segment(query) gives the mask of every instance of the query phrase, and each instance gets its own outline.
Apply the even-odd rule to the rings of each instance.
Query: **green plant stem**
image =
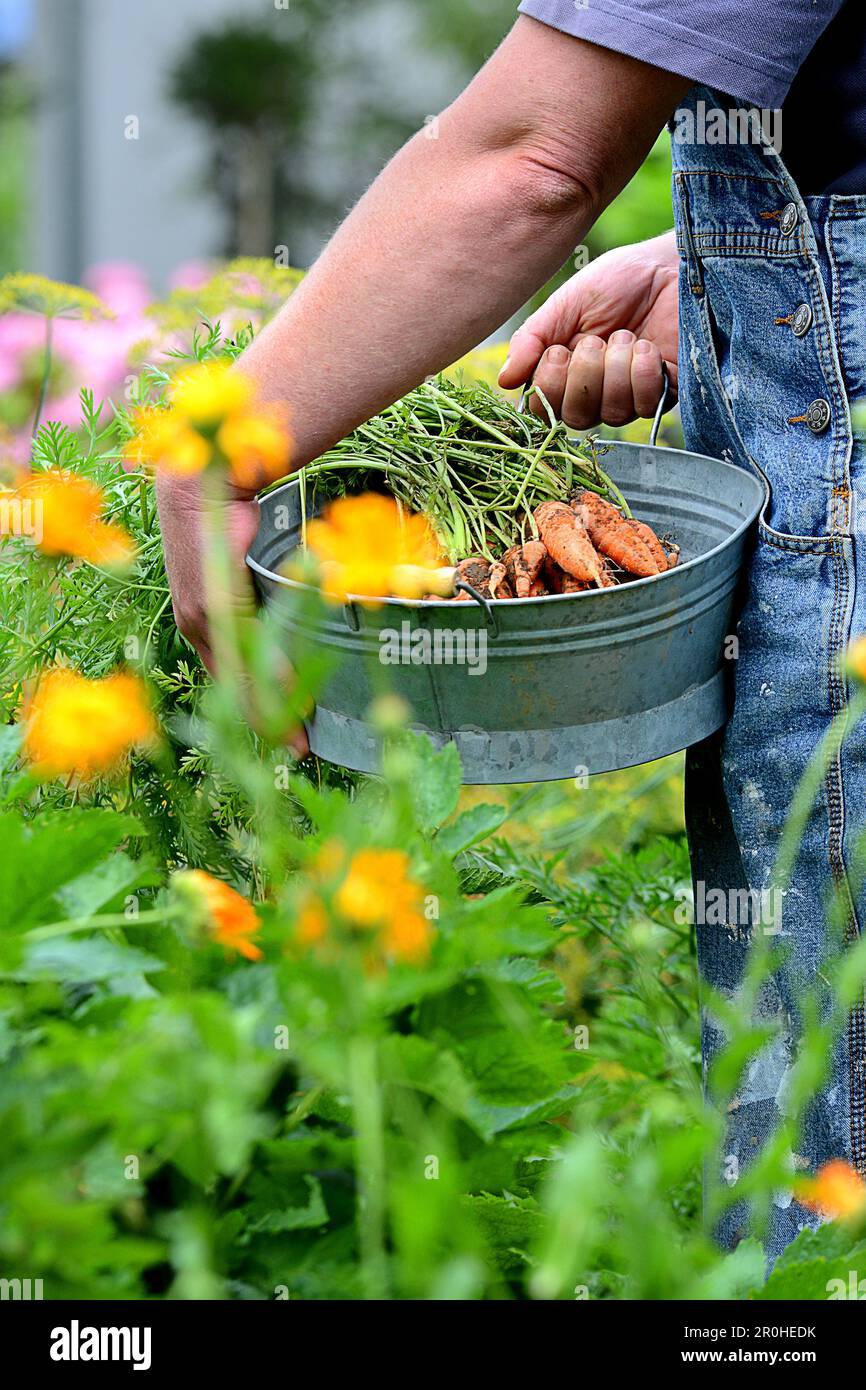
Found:
[[[46,314],[46,328],[44,350],[44,365],[39,395],[35,412],[31,435],[35,438],[39,429],[42,412],[45,404],[52,366],[53,350],[53,317]]]
[[[107,930],[119,927],[127,928],[158,923],[164,924],[178,916],[176,909],[166,908],[152,910],[131,918],[121,913],[70,919],[41,926],[25,933],[26,939],[31,942],[51,939],[88,930]]]
[[[365,1297],[371,1301],[386,1297],[386,1262],[384,1246],[384,1214],[385,1168],[382,1103],[379,1086],[375,1039],[361,1033],[351,1039],[349,1046],[349,1063],[350,1083],[357,1136],[356,1180],[357,1184],[357,1216]]]

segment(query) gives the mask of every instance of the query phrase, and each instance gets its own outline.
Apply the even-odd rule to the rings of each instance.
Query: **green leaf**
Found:
[[[82,918],[108,910],[113,906],[121,906],[118,900],[135,893],[138,889],[158,883],[160,878],[151,859],[134,860],[122,851],[115,851],[110,858],[58,890],[57,899],[68,918]]]
[[[829,1222],[815,1230],[806,1228],[782,1254],[766,1284],[751,1296],[758,1300],[807,1300],[814,1301],[850,1297],[850,1272],[866,1269],[866,1242],[861,1231],[853,1231],[842,1222]],[[858,1272],[853,1282],[857,1286],[860,1276]]]
[[[454,821],[440,829],[436,838],[436,846],[452,857],[468,849],[499,829],[507,817],[507,810],[503,806],[485,803],[472,807],[465,811]]]
[[[28,948],[24,961],[14,972],[14,978],[23,981],[54,980],[68,984],[81,984],[106,981],[157,972],[165,968],[163,962],[134,947],[118,944],[101,936],[86,937],[69,936],[35,943]]]
[[[404,735],[412,752],[413,764],[410,789],[416,817],[422,830],[429,832],[441,825],[456,809],[461,787],[461,764],[456,745],[450,742],[440,751],[436,751],[428,739],[422,735]]]
[[[308,1200],[304,1205],[286,1206],[282,1200],[278,1189],[270,1190],[259,1199],[267,1205],[260,1215],[255,1217],[248,1222],[245,1229],[245,1237],[257,1234],[276,1234],[282,1232],[320,1228],[328,1223],[328,1215],[318,1178],[305,1174],[301,1176],[308,1190]]]
[[[380,1073],[384,1081],[410,1087],[432,1097],[451,1112],[472,1123],[473,1109],[473,1089],[457,1058],[451,1053],[416,1035],[404,1035],[392,1034],[385,1039],[380,1048]],[[478,1131],[486,1136],[488,1128],[483,1125]]]
[[[529,1249],[541,1239],[546,1229],[547,1219],[534,1198],[522,1198],[509,1194],[502,1196],[485,1193],[477,1196],[465,1196],[463,1202],[480,1226],[500,1268],[506,1269],[524,1266],[529,1261]]]
[[[105,808],[86,808],[50,813],[33,822],[25,822],[20,816],[10,812],[0,815],[0,929],[23,930],[38,923],[52,920],[63,913],[56,897],[60,890],[106,859],[127,838],[141,834],[141,827],[136,819]]]

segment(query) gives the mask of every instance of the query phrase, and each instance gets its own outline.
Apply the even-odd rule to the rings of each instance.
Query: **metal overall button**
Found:
[[[799,220],[799,213],[796,204],[792,203],[788,203],[781,212],[779,225],[783,235],[788,236],[794,231],[798,224]]]
[[[806,412],[806,422],[810,430],[815,434],[819,434],[826,430],[832,417],[831,407],[827,400],[819,399],[812,402]]]
[[[791,316],[790,325],[795,336],[799,338],[804,336],[812,326],[814,318],[813,312],[810,304],[804,302],[798,306]]]

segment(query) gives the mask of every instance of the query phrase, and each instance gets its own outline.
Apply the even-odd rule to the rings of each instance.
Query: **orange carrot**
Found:
[[[594,493],[585,490],[574,504],[574,509],[597,550],[614,561],[630,574],[642,577],[658,574],[661,570],[658,562],[642,534],[637,533],[618,509]]]
[[[647,523],[632,519],[625,523],[634,535],[642,539],[650,551],[659,568],[659,572],[665,572],[669,567],[668,555],[653,529]]]
[[[495,561],[491,566],[487,585],[490,597],[494,599],[509,599],[514,597],[514,593],[509,583],[506,565],[500,561]]]
[[[551,557],[567,574],[585,583],[598,582],[602,571],[602,564],[583,522],[573,509],[566,504],[548,500],[537,508],[534,515],[542,541]]]
[[[543,574],[549,593],[554,594],[580,592],[592,588],[591,584],[576,579],[572,576],[568,575],[548,556],[544,563]]]
[[[530,596],[531,589],[537,578],[547,553],[546,549],[540,541],[531,540],[521,545],[512,546],[501,558],[507,567],[509,582],[516,596],[521,599]]]

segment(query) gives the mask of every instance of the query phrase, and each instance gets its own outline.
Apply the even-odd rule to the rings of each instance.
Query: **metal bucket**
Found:
[[[317,617],[312,630],[299,605],[279,605],[289,656],[298,632],[342,658],[326,684],[307,728],[311,750],[326,761],[366,773],[380,767],[381,742],[365,716],[385,683],[410,705],[412,727],[427,734],[437,747],[453,740],[460,754],[465,784],[531,783],[619,769],[676,752],[716,731],[728,718],[722,653],[748,533],[764,502],[764,488],[754,476],[729,463],[675,449],[614,442],[605,451],[602,464],[627,498],[635,514],[661,534],[671,534],[681,547],[680,565],[667,573],[603,590],[545,598],[452,603],[385,600],[374,610],[351,602]],[[305,587],[278,574],[300,537],[301,511],[298,484],[291,481],[261,498],[261,525],[247,559],[265,603],[282,591]],[[383,653],[395,653],[395,638],[406,664],[382,665]]]

